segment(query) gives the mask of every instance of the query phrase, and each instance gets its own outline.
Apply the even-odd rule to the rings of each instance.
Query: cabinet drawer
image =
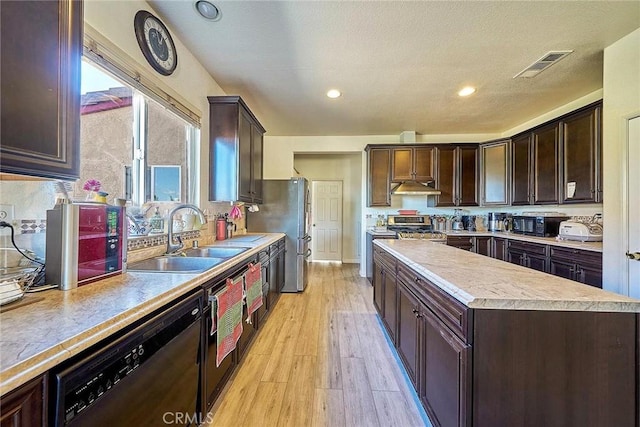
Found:
[[[397,263],[396,259],[391,255],[385,251],[379,248],[374,246],[374,262],[394,271],[395,273]]]
[[[577,263],[593,265],[602,267],[602,253],[598,252],[569,248],[550,246],[550,256],[553,258],[558,258],[572,261]]]
[[[447,240],[446,245],[451,246],[466,250],[471,250],[473,246],[473,237],[469,236],[447,236]]]
[[[452,297],[432,283],[402,263],[398,261],[398,278],[423,300],[424,304],[452,331],[465,342],[469,342],[471,338],[469,331],[470,309],[463,304]]]
[[[547,255],[547,245],[522,241],[514,240],[509,240],[509,247],[518,250],[523,251],[529,254],[535,254],[545,256]]]

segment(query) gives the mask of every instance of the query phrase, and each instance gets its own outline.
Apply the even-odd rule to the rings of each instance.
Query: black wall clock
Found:
[[[136,13],[134,21],[134,27],[137,41],[143,54],[151,66],[159,73],[166,76],[170,75],[175,71],[177,64],[177,55],[175,45],[169,32],[165,25],[156,17],[147,11],[141,10]]]

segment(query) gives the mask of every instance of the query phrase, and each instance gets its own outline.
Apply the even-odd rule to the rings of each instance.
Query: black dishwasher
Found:
[[[201,417],[199,411],[199,376],[201,356],[200,333],[202,310],[202,295],[198,293],[166,309],[119,338],[63,370],[53,374],[56,392],[53,426],[119,426],[198,425]]]

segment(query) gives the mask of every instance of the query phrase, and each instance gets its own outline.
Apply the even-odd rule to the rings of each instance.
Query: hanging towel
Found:
[[[224,358],[236,348],[236,345],[243,331],[242,318],[243,282],[243,278],[239,277],[234,281],[227,279],[226,288],[215,295],[217,310],[217,345],[216,366],[218,367]]]
[[[245,279],[246,299],[248,311],[248,317],[247,322],[250,323],[250,315],[263,305],[262,285],[261,262],[254,265],[249,263],[248,270],[245,274]]]

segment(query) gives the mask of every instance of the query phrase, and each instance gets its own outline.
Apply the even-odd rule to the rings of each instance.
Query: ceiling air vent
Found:
[[[514,78],[531,78],[535,76],[555,63],[556,63],[574,51],[570,50],[565,50],[563,51],[551,51],[547,53],[537,60],[532,64],[514,76]]]

